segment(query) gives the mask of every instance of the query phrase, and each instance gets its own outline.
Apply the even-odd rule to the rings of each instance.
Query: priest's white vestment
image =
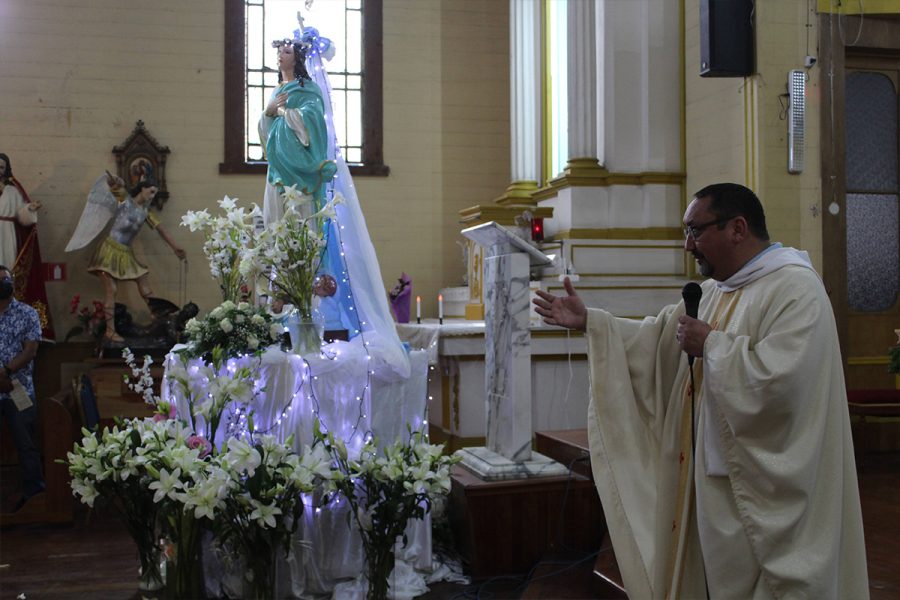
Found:
[[[688,363],[676,340],[678,317],[685,312],[683,303],[664,308],[659,315],[639,321],[617,318],[602,310],[589,309],[587,325],[592,393],[588,422],[593,471],[626,589],[633,600],[652,598],[707,598],[729,598],[777,598],[850,599],[869,598],[861,513],[841,358],[832,310],[823,285],[802,251],[777,247],[751,269],[746,266],[727,282],[704,281],[699,317],[713,327],[694,366],[696,397],[692,411]]]

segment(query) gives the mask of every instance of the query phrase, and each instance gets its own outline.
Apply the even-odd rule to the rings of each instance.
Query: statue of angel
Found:
[[[114,312],[118,282],[132,280],[136,282],[139,292],[146,302],[154,295],[148,283],[148,268],[136,260],[132,247],[133,240],[144,223],[156,231],[171,248],[180,260],[185,260],[186,252],[177,244],[155,216],[147,211],[158,190],[156,183],[151,180],[139,181],[127,196],[123,179],[106,172],[93,185],[89,192],[84,210],[71,239],[64,250],[68,252],[82,248],[95,239],[112,219],[113,223],[108,235],[96,250],[88,266],[89,272],[100,277],[104,284],[105,292],[104,306],[106,321],[105,339],[109,342],[118,343],[125,341],[115,330]]]

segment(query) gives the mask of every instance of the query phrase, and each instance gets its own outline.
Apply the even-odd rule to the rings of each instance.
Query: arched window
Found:
[[[220,173],[265,173],[266,165],[256,130],[256,122],[277,82],[277,73],[270,41],[288,36],[297,28],[296,13],[299,5],[306,19],[305,26],[315,26],[323,36],[333,40],[337,49],[335,57],[327,66],[330,76],[336,133],[353,175],[386,175],[390,172],[383,159],[382,135],[382,0],[319,0],[306,10],[303,4],[294,0],[225,0],[225,160],[220,165]]]

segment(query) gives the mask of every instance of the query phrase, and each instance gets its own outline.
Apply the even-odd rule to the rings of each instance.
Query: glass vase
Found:
[[[200,525],[189,510],[184,510],[170,519],[174,536],[172,554],[166,568],[166,597],[170,599],[196,599],[205,597],[205,586],[203,576],[203,566],[200,554],[201,550],[200,539]]]
[[[137,548],[141,567],[140,565],[138,588],[143,591],[155,591],[163,588],[163,579],[160,567],[162,556],[156,524],[156,506],[152,500],[152,494],[145,491],[132,489],[130,493],[123,493],[114,504],[118,510],[129,533]]]
[[[247,556],[247,563],[243,581],[243,592],[242,596],[244,600],[268,600],[276,597],[275,591],[276,577],[276,557],[274,552],[267,555]]]
[[[148,552],[146,556],[142,551],[141,556],[141,566],[139,578],[138,589],[142,591],[159,591],[165,587],[163,568],[164,562],[161,562],[161,553],[158,547],[152,552]]]
[[[294,309],[286,319],[285,325],[288,330],[291,340],[292,350],[295,354],[302,355],[317,353],[321,351],[322,335],[319,328],[312,318],[303,316],[299,310]]]
[[[394,543],[371,544],[366,553],[368,587],[366,595],[367,600],[386,600],[388,596],[389,578],[394,569],[395,562]]]

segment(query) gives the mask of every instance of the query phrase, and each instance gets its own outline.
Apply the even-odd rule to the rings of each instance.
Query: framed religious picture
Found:
[[[114,147],[112,151],[116,157],[117,173],[126,183],[126,188],[130,191],[138,182],[146,180],[154,181],[158,188],[158,192],[152,205],[161,210],[170,196],[166,186],[165,171],[167,157],[170,152],[169,147],[160,145],[154,137],[147,131],[142,120],[138,120],[134,129],[126,140],[121,144]]]

